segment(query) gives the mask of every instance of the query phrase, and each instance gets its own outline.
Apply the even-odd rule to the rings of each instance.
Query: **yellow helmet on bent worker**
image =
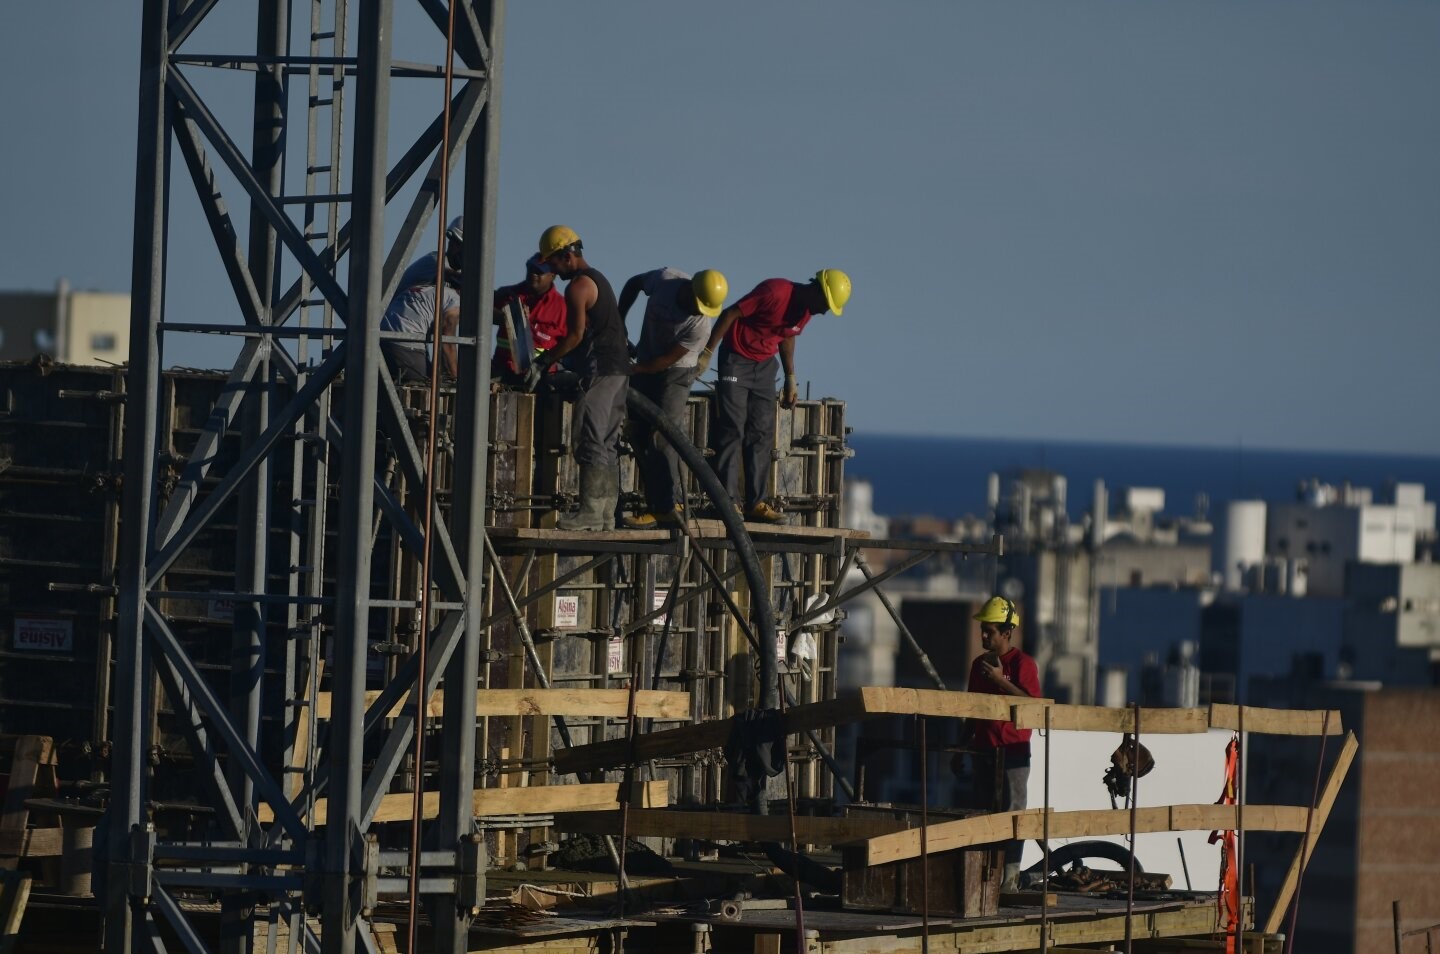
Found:
[[[830,312],[837,316],[843,315],[843,308],[850,298],[852,289],[850,277],[844,272],[837,269],[823,269],[816,273],[814,279],[820,286],[823,292]]]
[[[720,316],[728,291],[728,281],[722,273],[713,269],[706,269],[698,272],[692,277],[691,284],[697,307],[702,315],[713,318]]]
[[[542,259],[547,259],[559,252],[572,246],[581,244],[580,238],[574,230],[564,225],[554,225],[544,230],[539,241],[538,250]]]
[[[997,595],[986,601],[981,608],[973,617],[977,622],[996,624],[1003,627],[1018,626],[1020,618],[1014,602],[1005,597]]]

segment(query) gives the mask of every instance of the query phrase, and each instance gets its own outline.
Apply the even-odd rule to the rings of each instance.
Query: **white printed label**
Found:
[[[70,651],[73,647],[73,621],[51,618],[15,618],[14,623],[13,646],[14,650],[60,652]]]
[[[211,619],[228,621],[233,620],[236,602],[232,597],[211,598],[208,603],[207,615]]]
[[[653,591],[652,604],[652,611],[658,611],[664,608],[665,603],[668,596],[668,589],[657,589]]]
[[[624,649],[624,641],[622,637],[612,635],[607,642],[607,673],[617,673],[625,671]]]
[[[554,624],[556,628],[578,628],[579,622],[579,597],[575,595],[557,595],[554,599]]]

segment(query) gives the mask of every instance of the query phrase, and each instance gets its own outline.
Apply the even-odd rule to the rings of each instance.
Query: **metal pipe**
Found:
[[[874,592],[895,623],[899,632],[907,645],[915,654],[922,667],[937,689],[943,690],[947,688],[942,678],[927,655],[903,620],[899,612],[877,583],[874,587]],[[863,554],[857,548],[856,564],[868,581],[874,582],[874,577]]]
[[[1045,744],[1043,796],[1042,831],[1042,851],[1043,855],[1041,895],[1040,946],[1041,954],[1045,954],[1049,949],[1049,940],[1048,891],[1051,867],[1050,843],[1051,785],[1051,748],[1053,741],[1053,735],[1051,731],[1051,706],[1047,704],[1044,708],[1044,740]]]
[[[1128,954],[1132,951],[1133,937],[1134,896],[1136,868],[1136,848],[1138,805],[1139,756],[1141,721],[1140,707],[1138,703],[1131,703],[1134,722],[1134,732],[1131,749],[1130,769],[1131,773],[1130,790],[1129,841],[1130,856],[1127,868],[1127,891],[1125,933],[1125,949]]]
[[[926,719],[917,713],[915,717],[919,742],[920,768],[920,800],[921,820],[920,839],[922,887],[921,909],[922,923],[921,948],[923,954],[929,954],[929,942],[930,924],[929,913],[930,879],[928,843],[928,752]]]
[[[1319,796],[1329,732],[1330,709],[1326,709],[1323,716],[1320,749],[1312,791],[1312,798],[1307,809],[1307,819],[1302,844],[1302,853],[1310,841],[1314,815]],[[1297,878],[1286,942],[1286,954],[1293,954],[1301,890],[1305,866],[1303,859],[1297,873]]]

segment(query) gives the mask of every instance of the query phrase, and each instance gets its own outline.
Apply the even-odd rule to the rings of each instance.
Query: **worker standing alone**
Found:
[[[557,359],[578,375],[580,390],[572,416],[571,428],[574,457],[579,466],[580,506],[578,513],[558,519],[556,526],[565,530],[606,530],[614,528],[614,513],[619,497],[618,442],[624,418],[629,369],[629,345],[614,293],[606,277],[586,261],[580,236],[570,227],[558,225],[546,229],[539,240],[539,256],[568,284],[565,291],[567,334],[556,346],[537,355],[534,363],[543,371]]]
[[[630,386],[658,406],[663,418],[683,431],[686,405],[692,383],[698,374],[698,358],[709,337],[713,321],[721,312],[729,285],[721,272],[709,268],[692,275],[667,267],[630,277],[620,292],[619,307],[622,320],[641,292],[648,297]],[[681,519],[685,497],[678,455],[668,442],[657,441],[653,427],[632,421],[634,448],[645,490],[648,512],[625,520],[627,528],[649,529]]]
[[[763,281],[739,301],[722,312],[700,357],[699,366],[703,373],[715,348],[723,342],[718,361],[716,459],[716,472],[737,505],[741,499],[740,472],[744,463],[743,511],[747,519],[773,523],[780,523],[784,517],[767,501],[775,423],[777,354],[785,382],[778,399],[782,408],[793,408],[798,398],[794,361],[794,340],[814,315],[832,312],[839,317],[851,293],[851,281],[843,271],[824,268],[807,284],[777,278]]]
[[[971,753],[973,807],[994,811],[1014,811],[1026,808],[1031,756],[1031,729],[1017,729],[1011,721],[972,719],[965,726]],[[973,618],[981,623],[982,654],[971,663],[967,691],[1033,698],[1041,697],[1037,663],[1018,647],[1020,618],[1013,602],[1004,596],[993,596]],[[1022,841],[1006,842],[1003,891],[1017,890]]]

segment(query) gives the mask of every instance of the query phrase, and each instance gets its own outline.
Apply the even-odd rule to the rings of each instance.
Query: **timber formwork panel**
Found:
[[[77,779],[96,774],[105,739],[106,715],[103,702],[111,636],[111,597],[101,588],[113,573],[119,475],[117,417],[124,377],[111,369],[57,367],[38,363],[0,365],[0,608],[0,725],[6,733],[52,735],[65,755],[62,778]]]

